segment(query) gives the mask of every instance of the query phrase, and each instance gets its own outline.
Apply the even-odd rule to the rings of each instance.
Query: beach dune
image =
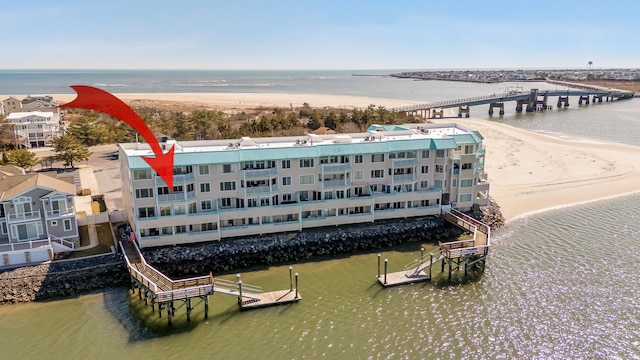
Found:
[[[569,140],[529,131],[486,120],[450,118],[431,121],[438,122],[456,122],[468,128],[478,130],[484,138],[484,143],[487,148],[485,170],[489,175],[490,194],[501,208],[504,217],[508,221],[530,214],[550,209],[633,193],[640,191],[640,162],[640,147],[580,140]],[[247,93],[150,93],[146,94],[116,94],[125,101],[140,100],[167,102],[185,102],[191,105],[201,105],[213,110],[241,110],[259,107],[300,107],[304,102],[314,107],[357,107],[362,108],[372,105],[390,107],[415,104],[409,101],[350,96],[303,94]],[[75,94],[58,94],[53,97],[61,102],[67,102],[75,99]]]

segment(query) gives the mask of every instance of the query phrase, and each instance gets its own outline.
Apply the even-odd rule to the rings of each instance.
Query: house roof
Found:
[[[23,193],[28,190],[35,187],[39,187],[52,190],[57,191],[71,195],[75,195],[75,185],[40,173],[32,173],[30,174],[22,175],[4,176],[0,178],[0,201],[7,201],[18,195]]]
[[[0,166],[0,177],[3,176],[24,175],[24,169],[20,167],[13,165],[3,165],[5,166]]]

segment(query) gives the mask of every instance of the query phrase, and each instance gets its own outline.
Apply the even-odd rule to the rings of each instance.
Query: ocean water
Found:
[[[208,320],[203,320],[202,305],[198,306],[187,324],[184,309],[179,309],[172,328],[166,327],[166,315],[161,319],[125,288],[115,288],[71,299],[0,307],[1,359],[155,358],[366,359],[640,359],[640,303],[637,286],[640,275],[640,195],[630,195],[524,217],[493,233],[493,244],[486,271],[478,281],[448,285],[418,284],[382,290],[376,282],[376,253],[292,265],[300,275],[301,302],[286,306],[239,312],[234,298],[219,294],[212,296]],[[351,76],[352,71],[338,72],[256,72],[253,84],[273,84],[258,90],[258,86],[227,86],[237,92],[245,91],[322,93],[321,89],[333,89],[332,93],[425,101],[482,95],[494,92],[494,84],[477,84],[426,82],[378,77]],[[473,107],[471,115],[565,138],[585,138],[640,146],[640,103],[638,99],[578,107],[574,98],[570,107],[540,113],[518,114],[510,107],[504,117],[489,117],[484,107]],[[58,93],[71,80],[90,85],[121,84],[140,89],[156,81],[160,84],[189,82],[166,73],[155,80],[151,71],[128,75],[94,72],[43,76],[41,89],[33,84],[38,80],[22,80],[22,91],[6,89],[5,72],[0,72],[0,93]],[[288,264],[242,274],[244,283],[261,285],[266,291],[288,288]],[[420,244],[382,251],[392,272],[418,256]],[[237,73],[212,72],[206,80],[231,80]],[[226,86],[201,85],[184,89],[205,88],[222,88]],[[247,83],[251,83],[250,72],[242,72]],[[434,250],[434,244],[423,244],[427,251]],[[162,87],[161,92],[170,92],[173,87]]]

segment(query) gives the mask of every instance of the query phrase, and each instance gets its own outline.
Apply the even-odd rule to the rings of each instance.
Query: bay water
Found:
[[[439,282],[383,289],[376,283],[377,253],[359,254],[342,258],[276,266],[241,274],[244,282],[261,286],[267,291],[289,288],[289,265],[300,274],[301,302],[292,305],[240,312],[233,297],[217,294],[210,297],[209,319],[203,320],[203,304],[197,305],[188,324],[184,308],[178,310],[171,328],[147,307],[125,288],[114,288],[70,299],[0,307],[0,359],[97,359],[130,358],[314,359],[640,359],[640,307],[638,279],[640,275],[640,195],[629,195],[527,216],[493,232],[493,244],[485,273],[477,281],[451,284]],[[104,72],[38,71],[34,72],[0,71],[0,94],[65,93],[61,90],[73,84],[112,84],[116,92],[155,92],[178,92],[178,83],[210,84],[185,86],[182,92],[207,91],[244,92],[325,93],[393,98],[424,102],[499,93],[505,85],[417,81],[376,76],[352,76],[357,71],[275,72],[195,72],[188,81],[182,72]],[[582,138],[640,146],[640,99],[580,106],[573,97],[570,108],[518,115],[508,103],[505,116],[488,117],[485,107],[472,107],[471,115],[565,138]],[[381,251],[393,272],[420,255],[420,247],[434,252],[435,244],[417,244]],[[555,85],[535,83],[518,86],[555,89]],[[215,87],[217,79],[234,85]],[[14,77],[15,87],[3,80]]]

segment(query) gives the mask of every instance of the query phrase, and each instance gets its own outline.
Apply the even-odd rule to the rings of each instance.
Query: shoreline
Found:
[[[629,145],[572,139],[563,139],[547,134],[520,129],[515,127],[482,119],[449,117],[442,119],[429,119],[435,123],[442,122],[455,123],[480,132],[487,150],[485,168],[490,184],[490,195],[500,207],[506,222],[541,212],[640,192],[640,187],[635,180],[640,178],[640,165],[634,165],[640,157],[640,148]],[[248,93],[130,93],[115,95],[127,102],[138,100],[145,101],[147,105],[159,105],[176,104],[203,106],[211,110],[229,111],[263,107],[299,107],[305,102],[315,108],[366,107],[370,105],[397,106],[416,103],[409,101],[352,96],[312,94]],[[54,95],[54,99],[64,102],[73,100],[77,94]]]

